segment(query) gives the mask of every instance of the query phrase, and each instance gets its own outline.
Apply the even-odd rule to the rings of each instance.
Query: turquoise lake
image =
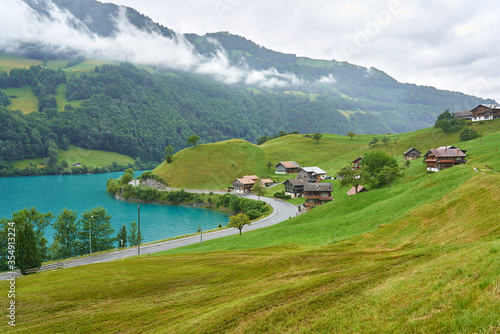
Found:
[[[42,213],[51,211],[56,217],[64,207],[65,208],[78,211],[78,220],[83,212],[99,206],[105,208],[112,217],[112,226],[115,231],[113,237],[117,234],[119,228],[125,223],[128,229],[130,221],[137,221],[137,203],[131,203],[117,200],[106,192],[106,182],[108,178],[119,178],[124,173],[106,173],[108,174],[84,175],[46,176],[0,178],[0,217],[12,218],[12,212],[25,208],[34,207]],[[183,206],[144,204],[140,204],[140,221],[144,242],[150,242],[187,234],[195,233],[199,225],[205,230],[217,228],[220,222],[224,225],[228,223],[228,215],[212,210]],[[53,228],[49,225],[45,231],[45,237],[52,243]],[[136,172],[136,176],[141,174]]]

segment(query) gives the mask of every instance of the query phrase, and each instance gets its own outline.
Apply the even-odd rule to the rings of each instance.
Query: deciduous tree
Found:
[[[337,175],[340,180],[340,186],[343,187],[351,186],[355,187],[355,190],[357,194],[357,188],[361,185],[366,181],[365,174],[362,169],[353,169],[349,167],[345,167],[338,172]]]
[[[52,257],[55,259],[69,258],[74,256],[81,255],[79,252],[78,241],[78,226],[77,224],[78,212],[64,208],[58,216],[56,221],[52,225],[55,230],[54,239],[51,249]]]
[[[356,137],[356,134],[351,131],[352,132],[350,132],[346,135],[349,136],[351,139],[352,140],[355,135]]]
[[[260,196],[263,196],[265,192],[266,189],[260,178],[256,180],[252,190],[254,194],[258,196],[258,200],[260,200]]]
[[[167,163],[168,163],[172,162],[173,158],[174,148],[170,145],[165,148],[165,159]]]
[[[107,213],[107,210],[99,206],[93,209],[85,211],[82,215],[82,217],[79,221],[80,227],[78,238],[84,254],[89,248],[89,233],[91,236],[92,252],[98,252],[108,250],[113,248],[114,239],[112,235],[114,231],[111,225],[111,220],[112,216]]]
[[[321,134],[317,132],[314,135],[313,133],[312,139],[315,140],[316,140],[317,144],[322,137],[322,134]]]
[[[233,227],[238,229],[241,236],[242,230],[245,225],[250,225],[250,218],[245,214],[240,213],[234,216],[229,217],[230,221],[228,225],[229,227]]]
[[[188,145],[191,144],[194,146],[195,146],[197,142],[200,138],[198,135],[194,135],[190,136],[187,140],[187,143]]]

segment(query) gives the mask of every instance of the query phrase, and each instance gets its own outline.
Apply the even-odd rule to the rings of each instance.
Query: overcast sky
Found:
[[[152,0],[105,0],[105,1],[132,7],[161,24],[179,32],[203,34],[210,32],[225,31],[242,36],[273,50],[319,59],[334,59],[368,67],[375,67],[389,74],[399,81],[434,86],[441,89],[455,90],[483,97],[490,97],[500,101],[500,44],[496,42],[500,34],[500,1],[488,0],[417,0],[403,1],[381,0],[359,1],[335,0],[271,0],[208,0],[204,1]]]

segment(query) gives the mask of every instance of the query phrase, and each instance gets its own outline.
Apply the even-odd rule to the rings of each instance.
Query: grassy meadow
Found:
[[[172,187],[199,189],[208,189],[215,190],[228,187],[233,180],[244,175],[260,175],[269,174],[266,164],[265,155],[259,147],[246,141],[234,139],[213,144],[197,145],[183,150],[174,155],[173,161],[168,164],[165,162],[158,166],[154,171],[166,180]]]
[[[30,87],[25,87],[21,88],[9,88],[5,90],[9,96],[16,96],[16,98],[11,98],[11,105],[8,107],[13,110],[19,110],[26,114],[38,110],[38,99],[33,93]],[[66,68],[67,63],[72,59],[63,59],[59,60],[48,60],[45,68],[55,70],[62,69],[68,78],[75,75],[79,75],[79,73],[93,70],[98,66],[110,63],[92,59],[88,59],[72,67]],[[42,65],[42,61],[19,56],[4,54],[0,54],[0,71],[5,71],[8,73],[15,68],[28,68],[32,66]],[[67,86],[61,83],[57,88],[57,93],[55,97],[57,102],[57,107],[59,111],[63,111],[66,104],[70,104],[74,107],[80,106],[83,101],[68,101],[65,95]]]
[[[38,100],[34,94],[30,87],[24,87],[20,88],[9,88],[4,90],[10,98],[11,103],[8,107],[13,110],[20,110],[23,114],[28,114],[38,110]]]
[[[498,173],[499,121],[481,125],[484,138],[462,143],[454,135],[446,136],[431,128],[398,136],[397,151],[398,157],[410,145],[422,151],[443,144],[454,144],[468,150],[469,162],[465,165],[427,175],[422,159],[412,161],[412,179],[407,168],[404,177],[393,185],[352,196],[333,179],[335,201],[271,227],[173,250],[164,253],[41,273],[20,278],[16,282],[17,327],[9,329],[13,332],[26,332],[215,333],[496,333],[500,331],[500,231],[498,208],[500,201],[500,177]],[[347,137],[327,135],[317,144],[299,135],[283,137],[258,147],[242,141],[228,141],[213,145],[201,145],[179,152],[164,173],[175,176],[173,171],[196,171],[197,166],[181,167],[182,159],[192,159],[205,168],[205,175],[209,175],[210,168],[224,168],[219,160],[225,157],[228,165],[242,174],[265,173],[268,159],[284,160],[293,159],[300,163],[335,170],[367,150],[371,136]],[[248,170],[227,155],[235,145],[239,147]],[[292,152],[305,152],[301,160],[292,156]],[[0,282],[0,289],[8,290],[7,282]],[[377,146],[390,152],[395,147]],[[218,183],[203,183],[216,188]]]
[[[66,161],[70,165],[79,162],[83,165],[95,167],[100,167],[110,165],[114,162],[116,162],[121,165],[125,165],[129,163],[134,163],[134,159],[119,153],[96,150],[89,150],[71,145],[69,151],[59,150],[58,161]],[[28,167],[32,163],[38,165],[45,160],[37,157],[36,159],[30,159],[20,160],[13,163],[14,167],[21,169]]]

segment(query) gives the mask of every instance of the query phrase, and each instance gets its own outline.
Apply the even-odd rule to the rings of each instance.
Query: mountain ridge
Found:
[[[18,51],[39,59],[61,58],[72,59],[79,55],[86,59],[85,46],[98,56],[115,57],[120,65],[85,66],[87,70],[81,72],[71,68],[33,68],[0,73],[0,91],[29,86],[38,100],[38,115],[16,115],[6,112],[4,118],[18,124],[26,136],[16,136],[7,129],[1,136],[3,150],[0,156],[6,160],[32,158],[45,154],[52,142],[60,148],[63,142],[89,149],[107,150],[132,155],[147,161],[161,161],[164,147],[172,144],[176,151],[187,147],[186,138],[194,134],[200,135],[203,144],[237,137],[255,143],[259,137],[275,135],[281,130],[288,132],[345,134],[352,131],[358,134],[401,133],[432,126],[437,116],[445,110],[465,110],[490,101],[461,93],[441,90],[431,87],[400,83],[381,70],[330,60],[319,60],[273,51],[242,37],[226,32],[178,35],[133,9],[89,0],[23,0],[38,17],[52,17],[74,33],[77,42],[65,47],[56,44],[38,45],[22,40]],[[76,106],[58,106],[54,97],[56,89],[65,93],[65,99],[59,98],[60,103],[77,101]],[[24,154],[18,147],[38,147]],[[127,55],[133,58],[131,62],[121,61]],[[139,65],[148,67],[148,72],[138,69]],[[100,44],[108,46],[105,50],[96,49]],[[39,24],[53,24],[42,19]],[[96,114],[102,120],[96,124]]]

